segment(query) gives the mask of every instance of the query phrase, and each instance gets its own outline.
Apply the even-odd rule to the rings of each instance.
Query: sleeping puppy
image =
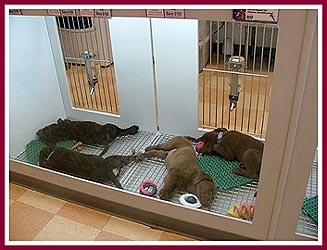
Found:
[[[105,158],[95,155],[89,155],[76,152],[60,147],[51,146],[45,148],[41,150],[39,158],[39,165],[45,168],[58,171],[78,177],[105,184],[107,184],[110,182],[115,184],[119,188],[123,189],[119,181],[116,176],[118,175],[122,167],[128,164],[136,159],[136,155],[126,156],[122,156],[116,155]]]
[[[115,125],[107,123],[108,124],[101,125],[95,122],[89,121],[72,121],[68,119],[63,120],[59,118],[56,123],[51,124],[37,131],[37,135],[39,136],[40,140],[49,146],[55,146],[56,142],[60,141],[69,140],[76,140],[81,142],[85,144],[94,145],[104,145],[105,148],[100,155],[101,156],[105,154],[109,147],[109,143],[113,141],[117,137],[129,134],[136,134],[140,128],[138,126],[134,125],[126,129],[122,129]]]
[[[196,164],[196,155],[192,144],[186,139],[184,137],[178,136],[162,144],[147,147],[144,154],[142,153],[137,156],[138,160],[142,160],[142,159],[155,156],[165,160],[165,166],[168,171],[168,173],[164,180],[163,188],[159,192],[159,198],[166,200],[170,200],[173,196],[175,191],[186,191],[192,193],[197,196],[204,207],[208,207],[212,202],[216,193],[216,187],[211,176],[201,171]]]
[[[213,131],[205,133],[202,137],[197,139],[199,141],[196,147],[197,151],[205,155],[219,155],[228,161],[237,160],[240,162],[239,167],[232,170],[235,174],[244,176],[250,178],[255,178],[259,176],[264,145],[263,143],[250,136],[237,131],[229,131],[224,128],[218,128]]]

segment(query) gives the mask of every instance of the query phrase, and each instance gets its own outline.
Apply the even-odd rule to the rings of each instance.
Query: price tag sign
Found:
[[[163,18],[165,17],[164,10],[162,9],[146,9],[146,16],[152,18]]]
[[[236,21],[260,22],[269,23],[278,23],[279,11],[278,9],[234,9],[233,12],[233,19]]]
[[[22,14],[20,9],[9,9],[9,15],[21,15]]]
[[[80,15],[84,17],[94,17],[94,10],[92,9],[80,9]]]
[[[63,9],[61,10],[60,11],[61,15],[64,16],[76,16],[76,10],[74,9]]]
[[[185,18],[185,11],[182,9],[166,9],[164,10],[165,12],[165,17],[168,18]]]
[[[95,17],[100,18],[110,18],[111,16],[110,9],[96,9],[95,12]]]
[[[60,16],[60,10],[58,9],[48,9],[47,12],[49,16]]]

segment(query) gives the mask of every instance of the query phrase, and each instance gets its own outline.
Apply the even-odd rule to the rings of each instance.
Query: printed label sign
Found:
[[[186,12],[182,9],[166,9],[164,10],[165,12],[165,17],[168,18],[184,18],[185,16],[184,12]]]
[[[9,15],[21,15],[21,10],[19,9],[9,9]]]
[[[48,9],[47,12],[49,16],[60,16],[60,10],[58,9]]]
[[[94,17],[94,10],[92,9],[80,9],[80,15],[84,17]]]
[[[109,18],[111,17],[110,10],[111,9],[96,9],[95,12],[95,17],[102,18]]]
[[[162,9],[147,9],[146,12],[146,16],[152,18],[163,18],[165,17],[164,12],[164,10]]]
[[[61,10],[60,11],[61,15],[64,16],[76,16],[76,13],[75,9],[63,9]]]
[[[233,12],[233,19],[236,21],[262,22],[277,23],[278,21],[279,14],[279,10],[277,9],[234,9]]]

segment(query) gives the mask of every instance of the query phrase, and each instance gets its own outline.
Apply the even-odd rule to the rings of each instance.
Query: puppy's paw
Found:
[[[156,146],[147,146],[149,147],[145,148],[145,152],[150,151],[156,148],[154,147]]]
[[[240,168],[234,168],[233,167],[232,172],[237,175],[241,175],[242,171],[242,169]]]
[[[138,132],[139,128],[139,126],[135,125],[134,125],[130,127],[130,132],[129,130],[130,134],[136,134]]]
[[[136,161],[138,162],[144,160],[145,157],[143,153],[138,153],[136,156]]]
[[[166,200],[170,200],[170,194],[166,191],[162,189],[161,189],[158,194],[160,198],[161,199]]]

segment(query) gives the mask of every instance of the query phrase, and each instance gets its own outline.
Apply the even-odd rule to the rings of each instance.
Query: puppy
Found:
[[[208,207],[212,202],[216,193],[216,187],[211,176],[201,171],[196,164],[196,155],[192,145],[185,137],[178,136],[162,144],[146,147],[145,153],[141,153],[137,157],[139,161],[145,158],[156,156],[165,160],[165,166],[168,170],[168,174],[164,179],[164,185],[159,192],[159,197],[165,200],[169,200],[173,197],[175,190],[184,191],[192,193],[198,197],[203,207]]]
[[[202,145],[197,146],[197,151],[205,155],[219,155],[228,161],[237,160],[240,162],[239,167],[232,170],[235,174],[244,176],[250,178],[254,178],[258,177],[260,173],[261,163],[264,145],[263,143],[250,136],[237,131],[229,131],[224,128],[218,128],[213,131],[205,133],[202,137],[197,139]]]
[[[96,145],[104,145],[105,149],[101,152],[100,156],[104,155],[107,150],[108,150],[109,146],[108,144],[113,141],[117,137],[129,134],[136,134],[140,128],[138,126],[134,125],[126,129],[122,129],[115,125],[107,123],[108,124],[101,125],[95,122],[87,121],[72,121],[68,119],[63,120],[59,118],[56,123],[51,124],[37,131],[37,135],[39,136],[40,140],[49,146],[55,146],[56,142],[60,141],[69,140],[76,140],[81,142],[85,144]]]
[[[123,189],[117,177],[122,167],[128,164],[136,159],[136,155],[126,156],[122,156],[116,155],[105,158],[95,155],[89,155],[76,152],[60,147],[51,146],[45,148],[41,150],[39,158],[39,165],[45,168],[61,172],[100,183],[107,184],[110,182],[114,183],[118,188]]]

